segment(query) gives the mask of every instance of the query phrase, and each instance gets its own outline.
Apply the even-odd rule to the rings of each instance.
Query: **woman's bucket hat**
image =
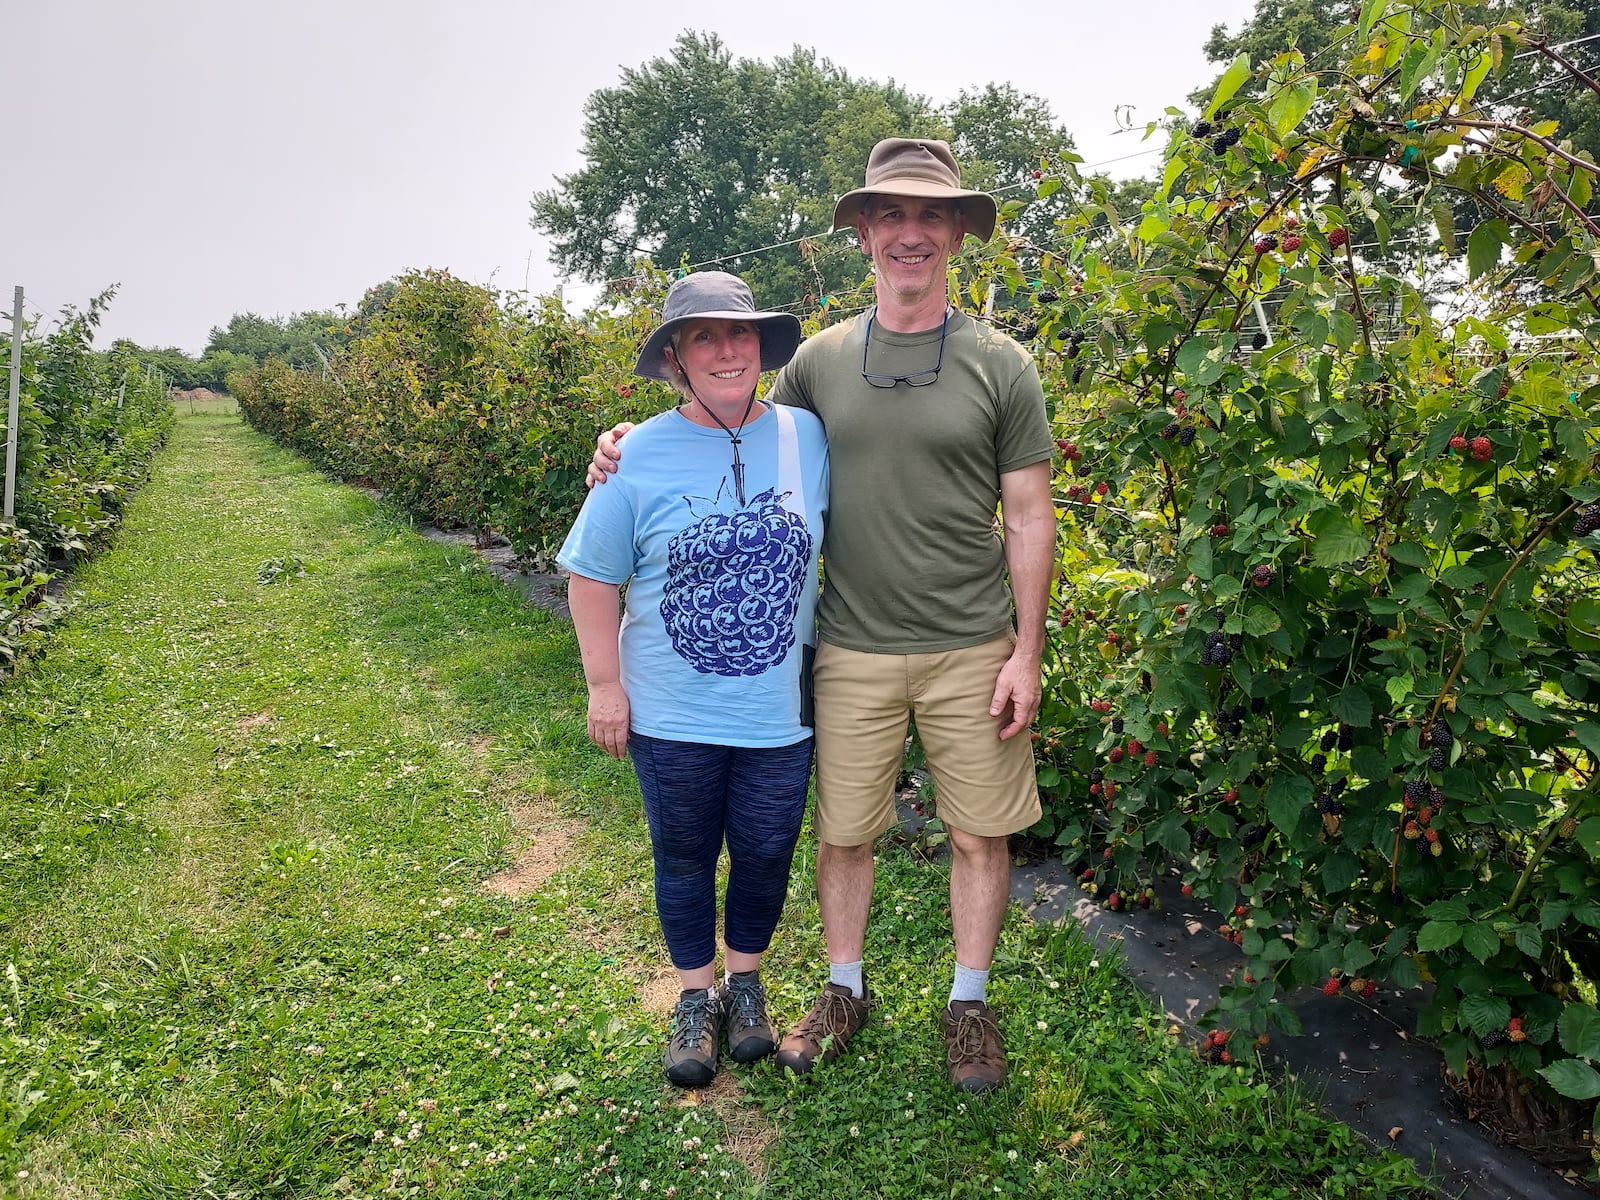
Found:
[[[738,320],[754,324],[759,331],[761,347],[760,370],[777,370],[792,358],[801,340],[800,319],[789,313],[755,310],[750,287],[736,275],[717,270],[684,275],[671,286],[664,301],[662,322],[645,341],[633,372],[642,377],[670,381],[671,377],[664,353],[674,332],[686,322],[696,319]]]

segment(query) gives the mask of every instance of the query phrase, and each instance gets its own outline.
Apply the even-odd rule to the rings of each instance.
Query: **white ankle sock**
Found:
[[[838,963],[830,962],[830,983],[849,988],[853,996],[859,1000],[864,994],[863,964],[861,960],[849,963]]]
[[[986,1001],[986,987],[990,970],[976,970],[963,966],[957,961],[950,998],[951,1003],[959,1001]]]

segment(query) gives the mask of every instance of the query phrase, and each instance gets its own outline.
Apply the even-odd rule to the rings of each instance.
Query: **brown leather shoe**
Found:
[[[864,1026],[870,1006],[870,993],[856,999],[846,986],[830,983],[824,987],[806,1016],[791,1029],[778,1048],[776,1059],[779,1068],[798,1074],[809,1073],[816,1061],[830,1062],[839,1056],[848,1040]]]
[[[952,1085],[959,1091],[970,1093],[988,1092],[1004,1082],[1006,1066],[1004,1042],[992,1009],[983,1001],[952,1001],[943,1013],[949,1075]]]

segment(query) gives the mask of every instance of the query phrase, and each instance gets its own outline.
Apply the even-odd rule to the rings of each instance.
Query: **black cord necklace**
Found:
[[[730,438],[733,458],[732,467],[736,495],[740,508],[746,507],[744,484],[744,468],[740,458],[739,449],[742,430],[749,417],[755,401],[754,390],[748,399],[736,431],[730,428],[717,414],[714,410],[701,399],[691,386],[690,391],[702,408]]]

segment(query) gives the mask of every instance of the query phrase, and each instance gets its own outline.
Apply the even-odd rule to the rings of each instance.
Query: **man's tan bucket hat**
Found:
[[[888,138],[877,143],[869,156],[864,187],[849,192],[838,199],[833,221],[833,230],[853,228],[867,198],[873,195],[893,195],[958,200],[966,219],[968,232],[986,243],[992,235],[997,217],[996,200],[986,193],[961,187],[958,167],[948,144],[942,140],[926,139]]]

